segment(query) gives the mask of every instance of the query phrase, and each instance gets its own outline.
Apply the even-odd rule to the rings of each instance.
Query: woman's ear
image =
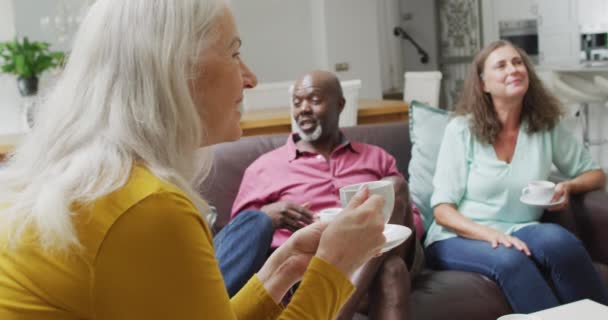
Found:
[[[484,83],[484,77],[483,73],[479,75],[479,84],[482,91],[486,93],[489,93],[487,89],[486,91],[485,81]]]

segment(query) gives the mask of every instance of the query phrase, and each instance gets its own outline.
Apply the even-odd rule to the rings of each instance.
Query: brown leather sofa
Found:
[[[511,313],[511,309],[497,285],[486,277],[474,273],[451,271],[436,271],[426,269],[413,280],[410,298],[411,319],[428,319],[439,320],[444,319],[493,320],[504,314]],[[204,187],[199,188],[200,193],[218,210],[218,218],[214,226],[216,232],[228,222],[233,200],[238,190],[244,171],[250,163],[262,154],[284,144],[287,137],[286,133],[277,135],[246,137],[236,142],[222,144],[215,147],[214,168]],[[582,240],[592,257],[606,285],[608,285],[608,194],[602,190],[572,197],[570,209],[562,212],[546,214],[544,220],[561,224],[573,232]],[[343,130],[349,139],[381,146],[396,158],[399,169],[406,178],[407,170],[411,155],[411,145],[407,123],[393,123],[389,124],[350,127]]]

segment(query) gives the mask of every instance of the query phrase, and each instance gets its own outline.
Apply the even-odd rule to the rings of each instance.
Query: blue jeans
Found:
[[[225,284],[230,297],[236,294],[246,283],[264,264],[269,254],[274,231],[271,219],[264,213],[260,211],[251,210],[241,212],[214,237],[214,245],[216,258],[219,262],[219,267],[224,279]]]
[[[532,253],[531,258],[514,248],[507,248],[501,245],[494,250],[488,242],[455,237],[433,243],[426,250],[426,256],[430,267],[435,269],[469,271],[482,274],[494,280],[502,290],[514,311],[518,313],[530,313],[586,298],[604,304],[608,304],[608,295],[597,272],[594,268],[590,257],[580,241],[567,230],[556,224],[543,223],[527,226],[513,233],[513,235],[526,243]]]

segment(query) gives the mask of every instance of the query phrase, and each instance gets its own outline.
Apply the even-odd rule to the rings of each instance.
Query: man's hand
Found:
[[[283,228],[294,232],[303,227],[312,223],[314,219],[313,217],[314,213],[308,209],[309,203],[306,203],[302,205],[298,205],[294,203],[285,201],[280,201],[265,206],[261,208],[261,211],[265,212],[271,219],[275,229],[279,229]]]

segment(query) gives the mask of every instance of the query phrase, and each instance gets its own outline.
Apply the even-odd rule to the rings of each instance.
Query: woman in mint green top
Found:
[[[520,201],[522,190],[531,180],[546,180],[549,176],[552,163],[567,177],[575,177],[585,172],[599,169],[588,152],[563,125],[558,124],[551,130],[528,134],[523,123],[517,133],[517,143],[510,163],[498,159],[492,145],[484,144],[474,138],[469,128],[469,120],[465,117],[461,116],[453,119],[446,128],[439,155],[437,167],[434,178],[434,192],[431,199],[431,207],[444,203],[456,203],[459,212],[474,222],[488,226],[505,234],[510,234],[525,226],[538,223],[545,208],[525,204]],[[458,236],[453,231],[434,222],[429,229],[425,242],[426,247],[436,241]]]
[[[447,125],[439,154],[433,183],[434,191],[431,199],[435,220],[428,231],[425,243],[429,265],[434,268],[478,272],[496,281],[516,313],[528,313],[587,298],[606,304],[608,300],[606,290],[593,267],[591,259],[579,240],[561,226],[539,222],[544,208],[525,204],[520,201],[522,190],[531,181],[548,179],[552,165],[570,179],[558,184],[549,209],[555,211],[567,207],[569,195],[602,187],[605,183],[605,175],[593,161],[588,151],[560,124],[561,110],[559,103],[544,87],[536,75],[525,53],[507,41],[496,41],[481,51],[471,65],[462,96],[457,107],[457,116]],[[545,275],[551,279],[553,287],[545,280]]]

